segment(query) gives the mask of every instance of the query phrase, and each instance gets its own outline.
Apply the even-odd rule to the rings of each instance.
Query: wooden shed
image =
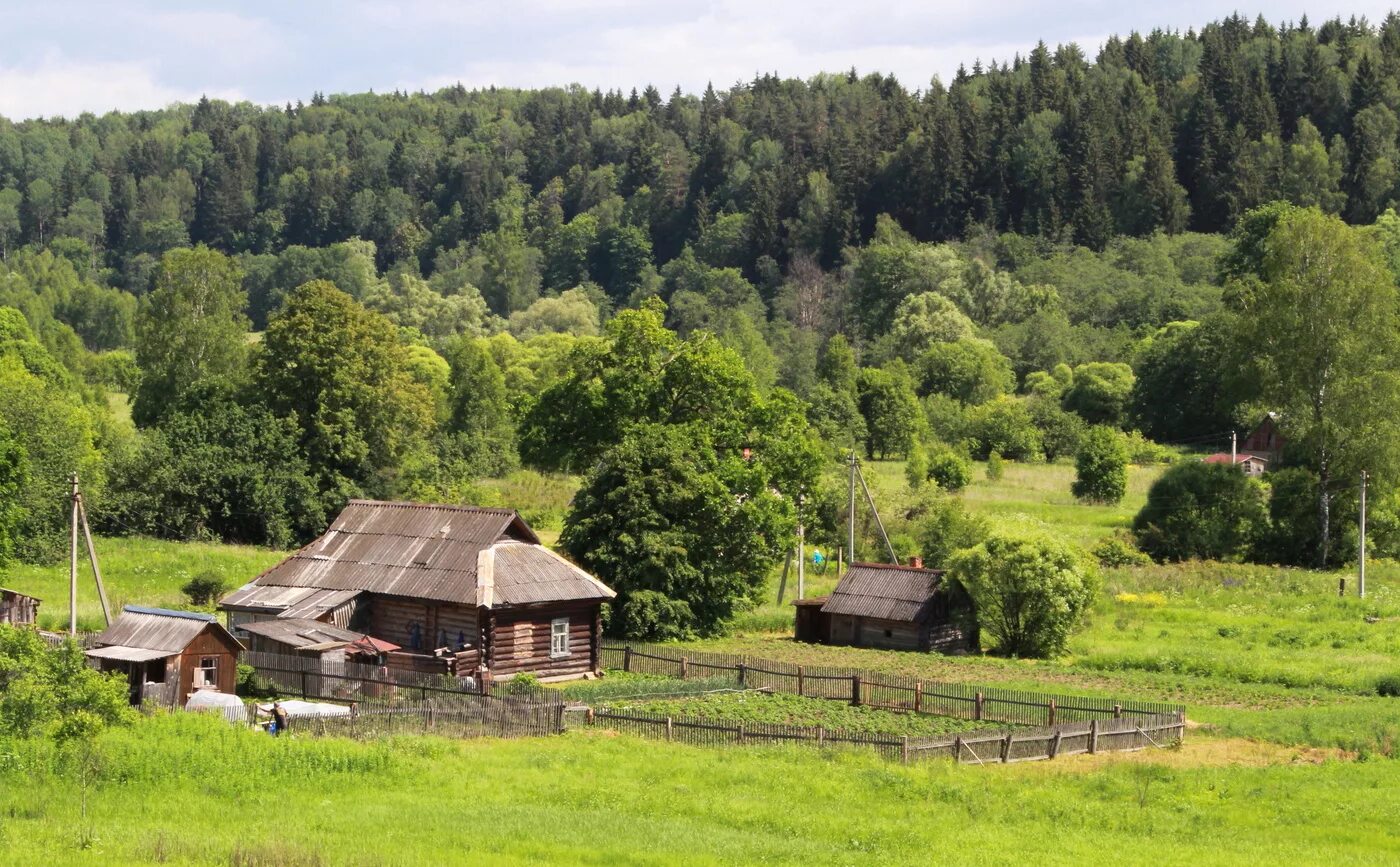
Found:
[[[0,623],[6,623],[14,625],[35,625],[37,618],[37,613],[40,603],[40,599],[0,587]]]
[[[461,676],[478,675],[483,667],[497,678],[527,672],[550,678],[582,676],[600,669],[601,605],[616,595],[605,584],[543,545],[517,512],[503,509],[359,500],[351,501],[321,537],[220,601],[234,628],[271,619],[305,619],[356,631],[400,647],[384,655],[390,669]]]
[[[238,656],[245,648],[214,616],[202,613],[133,606],[126,606],[116,620],[93,640],[93,647],[85,652],[103,671],[123,671],[128,675],[132,703],[139,703],[145,696],[157,694],[182,706],[191,694],[202,688],[231,693],[236,689]]]
[[[881,564],[854,563],[828,598],[797,600],[796,639],[829,644],[961,654],[980,650],[974,604],[958,582],[946,580],[941,570]]]

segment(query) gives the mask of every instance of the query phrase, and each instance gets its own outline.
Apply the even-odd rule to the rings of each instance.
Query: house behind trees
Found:
[[[324,535],[220,601],[233,629],[268,620],[316,621],[396,646],[381,656],[388,669],[462,676],[481,676],[482,669],[497,678],[527,672],[549,678],[579,676],[600,671],[601,605],[616,594],[593,576],[544,546],[517,512],[505,509],[354,500],[339,514]]]
[[[4,588],[0,588],[0,624],[23,625],[34,625],[37,620],[37,612],[41,601],[37,598]]]

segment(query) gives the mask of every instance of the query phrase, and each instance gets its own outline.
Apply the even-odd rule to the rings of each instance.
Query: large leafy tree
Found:
[[[1147,501],[1134,519],[1133,530],[1142,549],[1158,561],[1177,561],[1191,559],[1237,560],[1251,555],[1255,545],[1266,530],[1268,518],[1264,492],[1258,481],[1248,477],[1236,467],[1189,460],[1170,467],[1149,489]]]
[[[173,250],[164,255],[157,276],[156,287],[144,302],[137,318],[136,359],[143,373],[133,406],[133,417],[141,424],[153,422],[190,386],[209,377],[235,377],[241,374],[246,355],[246,334],[250,324],[244,312],[248,300],[242,288],[242,271],[234,261],[218,251],[203,247]]]
[[[391,322],[365,308],[327,281],[311,281],[290,292],[282,308],[270,319],[256,362],[256,391],[274,414],[291,418],[296,427],[298,443],[329,506],[359,493],[382,495],[392,492],[404,460],[421,448],[434,425],[434,401],[427,387],[412,375],[408,353]]]
[[[648,639],[714,634],[731,615],[753,604],[771,565],[787,546],[793,528],[794,506],[769,488],[770,477],[764,462],[747,460],[698,422],[676,425],[644,424],[631,427],[618,444],[607,450],[588,475],[565,522],[560,542],[566,552],[618,592],[616,619],[620,631]]]
[[[1236,348],[1248,367],[1256,399],[1278,412],[1293,454],[1317,474],[1318,563],[1330,560],[1332,507],[1338,484],[1349,486],[1360,471],[1367,470],[1385,485],[1400,474],[1400,434],[1392,422],[1400,408],[1400,297],[1375,238],[1315,209],[1272,209],[1242,222],[1231,299],[1236,315]]]

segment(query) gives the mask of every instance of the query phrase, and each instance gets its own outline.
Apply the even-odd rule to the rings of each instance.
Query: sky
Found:
[[[677,86],[698,93],[710,81],[720,88],[768,72],[798,78],[847,70],[892,73],[909,88],[923,87],[935,74],[948,80],[960,64],[1025,55],[1041,38],[1051,45],[1075,41],[1091,58],[1108,35],[1161,28],[1183,30],[1237,12],[1252,18],[1264,7],[1211,0],[1147,3],[1097,0],[946,2],[835,3],[824,0],[593,0],[510,0],[506,2],[431,0],[318,2],[314,0],[162,2],[158,0],[58,0],[22,4],[11,0],[0,21],[0,114],[12,119],[154,108],[207,96],[269,104],[308,99],[315,93],[435,89],[448,85],[533,87],[571,84],[627,90],[653,83],[665,94]],[[1377,24],[1392,7],[1364,0],[1348,3],[1277,0],[1266,5],[1270,22],[1362,15]]]

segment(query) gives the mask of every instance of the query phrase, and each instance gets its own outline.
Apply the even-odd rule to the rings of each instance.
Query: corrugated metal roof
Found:
[[[275,619],[240,623],[235,629],[265,637],[277,642],[298,648],[333,643],[352,643],[365,638],[364,634],[308,619],[279,617]]]
[[[330,608],[315,613],[315,606],[340,604],[361,591],[469,605],[513,605],[533,602],[611,598],[613,592],[585,572],[542,547],[536,535],[513,510],[352,500],[322,536],[223,600],[224,607],[278,610],[314,618]],[[492,547],[499,543],[513,548],[485,583],[477,572],[484,552],[493,557]],[[313,600],[292,591],[310,589],[341,592],[344,596]]]
[[[494,604],[519,605],[544,602],[578,600],[604,600],[613,598],[616,593],[581,568],[542,546],[510,541],[492,546],[494,587]]]
[[[336,591],[332,590],[319,590],[280,612],[278,616],[282,618],[295,618],[315,620],[356,598],[363,591],[355,590]]]
[[[164,651],[164,655],[180,652],[204,630],[211,627],[228,634],[212,615],[134,606],[126,606],[116,620],[105,630],[92,640],[96,646],[119,646]]]
[[[941,581],[942,571],[894,565],[853,563],[821,609],[824,613],[914,622],[925,620]]]
[[[37,601],[43,601],[38,597],[37,597],[17,591],[2,587],[0,587],[0,596],[20,596],[36,600]]]
[[[130,647],[121,645],[113,645],[86,650],[85,654],[90,657],[132,662],[144,662],[167,657],[174,653],[165,651]]]

